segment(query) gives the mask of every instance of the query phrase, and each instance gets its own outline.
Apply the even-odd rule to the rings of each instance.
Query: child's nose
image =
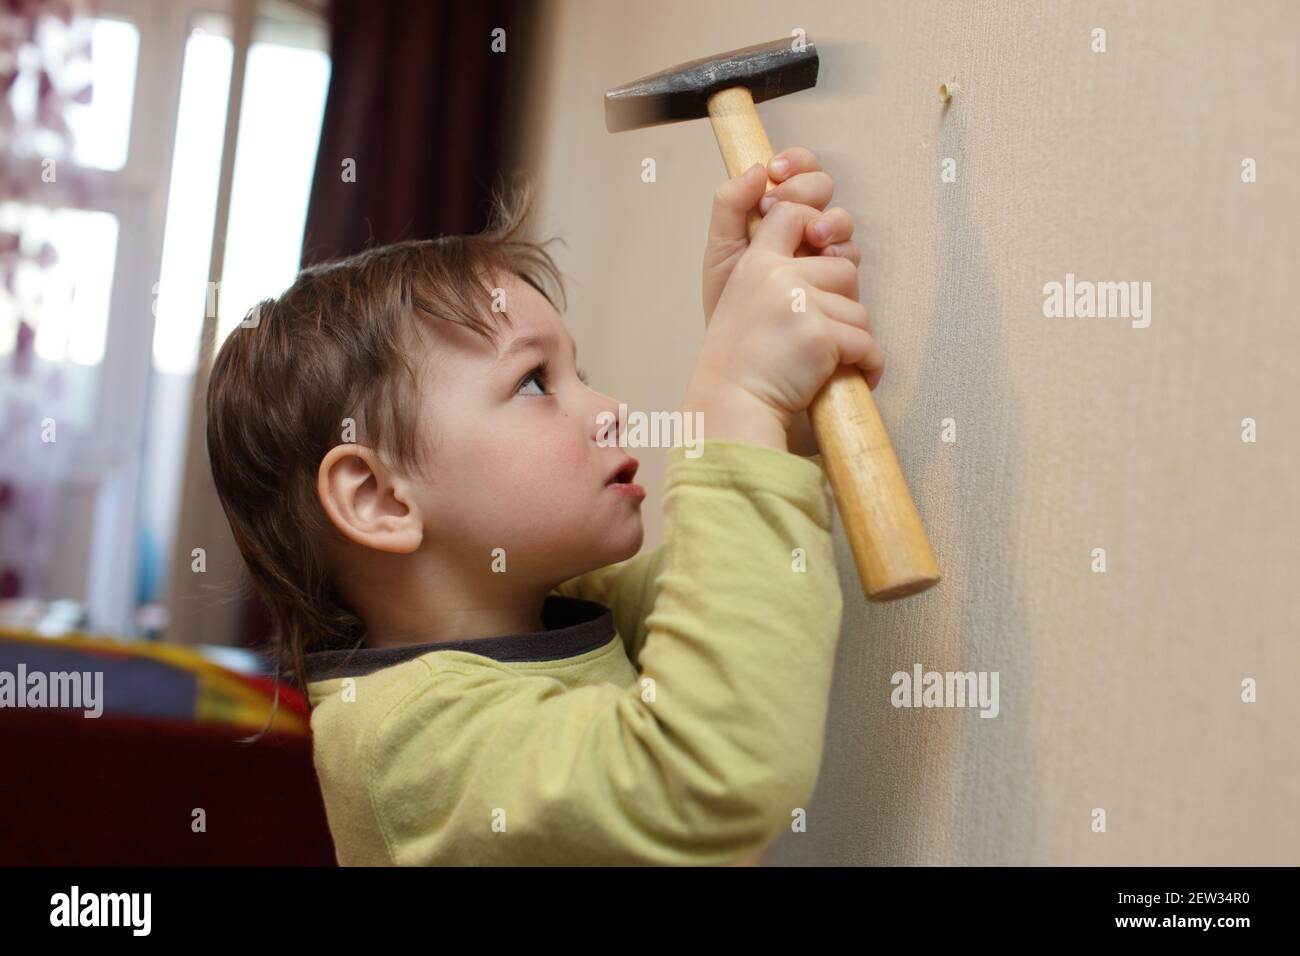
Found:
[[[622,424],[619,420],[619,402],[606,396],[601,396],[593,416],[594,422],[591,435],[593,440],[598,444],[618,444]]]

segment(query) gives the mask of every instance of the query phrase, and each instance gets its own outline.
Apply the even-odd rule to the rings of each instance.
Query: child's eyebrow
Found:
[[[512,355],[532,347],[540,347],[553,346],[556,340],[556,336],[549,334],[540,335],[531,334],[518,337],[498,353],[498,364],[503,362]],[[571,341],[573,354],[575,361],[577,357],[577,350],[576,341]]]

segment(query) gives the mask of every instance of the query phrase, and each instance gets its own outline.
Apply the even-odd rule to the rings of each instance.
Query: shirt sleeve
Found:
[[[644,551],[625,561],[594,570],[565,582],[553,589],[557,594],[598,602],[610,608],[613,614],[615,628],[622,639],[629,659],[636,665],[647,634],[647,618],[656,594],[655,582],[663,564],[664,550],[663,545],[648,551]]]
[[[611,608],[616,629],[622,639],[629,659],[639,666],[639,656],[647,635],[647,617],[657,592],[655,584],[663,563],[664,549],[662,545],[624,561],[593,570],[564,582],[553,589],[556,594],[597,602]],[[803,459],[823,468],[821,455],[817,454]]]
[[[715,439],[693,460],[679,447],[668,450],[664,546],[627,562],[596,586],[635,590],[629,571],[658,585],[645,619],[640,678],[629,685],[568,686],[554,676],[519,671],[499,662],[472,663],[436,654],[419,659],[429,671],[375,727],[365,753],[370,799],[392,861],[399,864],[723,865],[760,851],[788,826],[793,812],[809,800],[817,779],[842,602],[831,537],[831,504],[820,463],[763,446]]]

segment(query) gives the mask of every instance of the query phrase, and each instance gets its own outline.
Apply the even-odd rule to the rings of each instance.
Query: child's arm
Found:
[[[662,565],[664,550],[663,545],[616,564],[602,567],[564,582],[554,589],[554,593],[600,603],[610,607],[613,614],[615,627],[622,639],[629,659],[636,664],[647,633],[646,620],[654,600],[655,590],[654,583]]]
[[[639,666],[639,656],[647,635],[647,621],[657,590],[655,582],[663,563],[664,549],[662,545],[657,548],[643,552],[625,561],[599,568],[568,580],[553,589],[556,594],[602,603],[612,609],[616,629],[621,636],[629,659]],[[795,427],[786,436],[798,433],[798,447],[807,447],[816,452],[816,446],[809,432]],[[806,458],[821,468],[822,460],[820,453],[814,453]],[[796,445],[792,439],[790,451],[796,454]],[[806,414],[803,418],[806,427]]]
[[[703,456],[688,460],[681,448],[670,449],[658,595],[648,617],[640,680],[629,686],[568,687],[552,677],[530,675],[503,664],[457,660],[454,652],[421,658],[431,672],[379,724],[361,749],[358,766],[392,862],[400,864],[726,864],[759,852],[787,827],[795,808],[807,805],[817,778],[842,601],[831,540],[830,500],[818,465],[774,448],[739,441],[707,440]]]

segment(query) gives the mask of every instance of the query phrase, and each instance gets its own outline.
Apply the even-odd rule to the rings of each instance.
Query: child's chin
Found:
[[[644,538],[644,528],[639,512],[632,518],[628,520],[626,530],[621,530],[614,540],[618,554],[612,561],[620,561],[633,556],[639,552]]]

